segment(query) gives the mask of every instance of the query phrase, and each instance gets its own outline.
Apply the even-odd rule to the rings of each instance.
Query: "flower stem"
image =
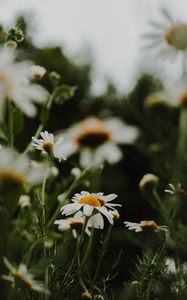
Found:
[[[112,224],[110,224],[108,229],[107,233],[103,242],[102,251],[97,264],[95,273],[93,281],[95,281],[97,278],[101,265],[103,258],[106,252],[107,247],[110,235],[112,227]]]
[[[45,171],[43,180],[42,185],[41,201],[42,203],[42,222],[43,228],[42,232],[43,242],[43,249],[44,257],[46,265],[45,272],[45,285],[47,290],[48,288],[48,272],[47,257],[47,253],[45,245],[46,231],[46,210],[45,195],[45,191],[47,179],[48,172],[50,167],[50,160],[48,160],[48,166],[47,166]],[[47,299],[47,294],[45,294],[45,299]]]

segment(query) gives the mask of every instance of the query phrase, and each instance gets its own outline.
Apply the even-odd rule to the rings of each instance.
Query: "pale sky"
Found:
[[[32,25],[36,28],[35,41],[40,45],[45,45],[51,43],[62,45],[65,49],[66,53],[77,59],[86,56],[86,49],[91,49],[95,68],[93,75],[93,90],[98,93],[102,90],[107,78],[113,80],[121,91],[126,91],[132,86],[136,77],[143,54],[141,49],[143,45],[141,35],[149,28],[148,21],[154,19],[158,19],[160,7],[166,7],[179,19],[185,20],[185,16],[187,9],[187,0],[0,0],[1,7],[0,14],[0,21],[7,26],[13,25],[14,16],[19,13],[32,12],[34,16]]]

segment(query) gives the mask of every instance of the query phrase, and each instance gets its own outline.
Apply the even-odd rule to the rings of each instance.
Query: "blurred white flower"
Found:
[[[7,149],[4,148],[0,149],[0,187],[8,187],[13,185],[14,187],[25,188],[29,186],[33,186],[38,184],[42,182],[45,169],[44,166],[41,165],[36,168],[32,167],[28,158],[22,155],[20,155],[14,151],[10,149]]]
[[[151,220],[144,220],[139,223],[135,223],[126,221],[124,223],[126,227],[130,230],[135,230],[135,232],[140,232],[146,229],[152,229],[154,231],[167,230],[167,227],[165,226],[158,226],[155,221]]]
[[[15,285],[21,286],[25,288],[31,289],[37,292],[44,293],[49,295],[49,291],[46,288],[42,282],[34,280],[34,278],[33,274],[29,273],[26,265],[22,263],[18,266],[18,268],[13,266],[6,258],[4,258],[4,262],[9,270],[10,272],[10,276],[8,277],[12,279],[12,284]],[[7,277],[6,274],[5,277]]]
[[[39,103],[43,103],[47,97],[47,93],[45,89],[39,85],[28,82],[30,81],[30,63],[25,61],[21,62],[15,62],[15,52],[11,49],[5,48],[0,49],[0,112],[2,117],[6,107],[6,102],[9,100],[13,101],[28,117],[34,117],[37,111],[35,106],[33,102]]]
[[[157,52],[160,55],[165,59],[170,59],[171,61],[175,59],[178,55],[182,55],[185,59],[187,56],[187,23],[184,23],[174,20],[170,15],[164,8],[162,11],[163,21],[161,22],[153,22],[155,21],[150,22],[150,25],[154,28],[153,31],[146,34],[144,36],[148,41],[147,47],[154,47]]]
[[[184,80],[180,80],[173,82],[166,86],[165,87],[163,90],[156,92],[148,97],[145,104],[147,105],[152,104],[149,102],[153,101],[151,99],[153,96],[155,100],[155,104],[157,101],[157,103],[161,101],[167,105],[169,106],[176,107],[182,106],[186,104],[187,104],[187,80],[183,79]]]
[[[76,152],[80,152],[80,162],[81,166],[85,167],[89,167],[93,165],[100,164],[106,161],[111,164],[117,163],[122,157],[122,152],[118,146],[118,144],[131,143],[135,140],[138,134],[138,130],[134,127],[126,124],[118,119],[114,118],[108,119],[107,120],[91,117],[78,122],[71,127],[65,132],[62,133],[66,141],[64,145],[64,155],[69,156]]]
[[[55,142],[53,134],[48,132],[49,131],[45,131],[40,133],[42,139],[37,139],[36,137],[32,137],[33,143],[32,141],[32,146],[36,148],[36,149],[48,154],[51,155],[51,154],[60,161],[63,159],[66,160],[66,158],[63,153],[63,146],[62,144],[64,140],[64,136],[63,138],[62,136]]]
[[[47,70],[43,67],[38,65],[33,65],[30,67],[31,77],[32,77],[36,79],[40,79],[45,75],[46,71]]]
[[[31,204],[31,200],[29,196],[27,195],[21,195],[19,199],[18,205],[19,204],[21,208],[29,207]]]
[[[78,193],[75,194],[72,199],[72,203],[64,205],[61,209],[63,215],[70,215],[79,211],[81,211],[81,217],[90,217],[88,223],[89,221],[88,226],[93,226],[97,228],[103,229],[104,226],[103,215],[107,218],[110,223],[112,224],[114,223],[113,216],[110,210],[115,210],[116,205],[117,206],[122,206],[119,204],[109,203],[116,198],[117,198],[117,194],[110,194],[106,196],[102,193],[90,193],[86,191],[82,191],[80,194]]]

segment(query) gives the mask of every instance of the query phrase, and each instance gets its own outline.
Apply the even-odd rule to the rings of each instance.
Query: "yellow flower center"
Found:
[[[26,285],[27,287],[32,288],[33,285],[31,281],[27,279],[25,279],[19,270],[14,270],[13,272],[12,270],[12,275],[16,278],[18,279]]]
[[[12,170],[5,170],[0,173],[0,186],[7,187],[13,186],[21,188],[23,188],[25,187],[27,183],[26,178],[22,175],[24,174],[17,173],[16,171]]]
[[[42,146],[43,150],[47,152],[49,154],[51,154],[53,150],[54,144],[54,143],[47,141],[48,142],[44,142]]]
[[[171,46],[178,50],[182,50],[183,51],[187,49],[187,24],[178,24],[173,26],[165,33],[164,37],[165,41]]]
[[[79,200],[79,203],[82,204],[87,204],[91,206],[97,207],[101,207],[102,206],[105,204],[105,201],[101,199],[99,199],[93,196],[85,196]]]
[[[158,226],[155,221],[151,220],[152,221],[143,220],[145,221],[141,221],[140,226],[140,227],[144,229],[148,228],[152,228],[151,229],[155,230],[159,227]]]

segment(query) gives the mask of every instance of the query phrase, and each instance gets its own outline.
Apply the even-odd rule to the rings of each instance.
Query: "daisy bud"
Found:
[[[119,214],[118,210],[112,210],[110,211],[112,215],[114,221],[116,221],[120,218],[120,214]]]
[[[28,195],[21,195],[19,199],[18,205],[19,204],[21,208],[29,207],[31,205],[30,198]]]
[[[46,71],[47,70],[43,67],[38,65],[34,65],[30,67],[31,76],[35,79],[40,79],[45,75]]]
[[[141,190],[144,190],[148,188],[153,189],[155,188],[159,181],[159,178],[153,174],[145,174],[142,178],[139,183],[139,186]]]
[[[49,239],[46,239],[44,243],[45,247],[48,248],[52,248],[54,243],[53,240]]]
[[[52,176],[57,177],[59,175],[59,171],[57,167],[53,166],[52,168],[51,166],[50,172],[51,170],[51,175],[54,175]]]
[[[101,295],[96,295],[94,298],[94,300],[104,300],[104,297]]]
[[[85,300],[88,299],[92,299],[92,296],[90,292],[86,291],[85,292],[81,294],[81,299]]]
[[[9,48],[10,49],[16,49],[17,47],[17,43],[15,41],[9,40],[11,41],[7,41],[5,45],[5,47]]]
[[[80,176],[81,174],[81,170],[78,168],[75,168],[71,169],[71,174],[76,178]]]

